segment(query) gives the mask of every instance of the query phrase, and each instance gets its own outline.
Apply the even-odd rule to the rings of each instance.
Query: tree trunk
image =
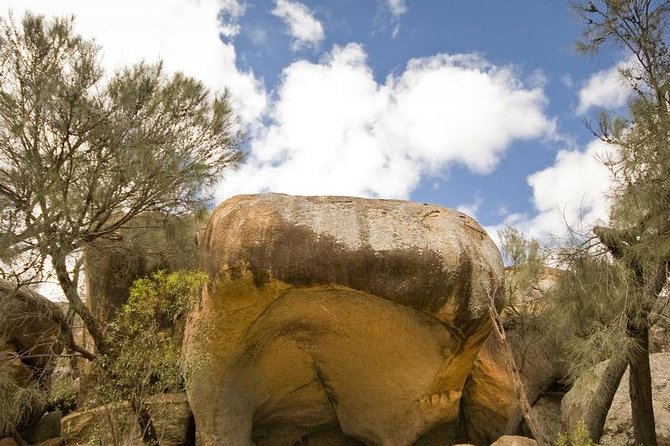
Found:
[[[105,354],[107,350],[104,334],[100,321],[96,319],[80,298],[76,283],[73,282],[67,269],[65,257],[61,255],[52,253],[51,256],[53,265],[59,284],[65,295],[71,307],[81,318],[94,343],[96,350],[98,354]]]
[[[589,436],[594,443],[598,443],[602,435],[606,418],[617,390],[628,365],[627,361],[623,359],[612,358],[608,363],[604,371],[597,388],[595,396],[588,407],[583,420],[586,426]],[[570,426],[571,429],[577,426]]]
[[[632,337],[636,344],[633,349],[629,362],[630,366],[629,391],[631,402],[632,418],[635,442],[645,446],[657,446],[652,398],[651,373],[649,359],[649,347],[648,326],[643,322],[637,324],[629,320],[627,328],[628,334]]]
[[[519,370],[515,362],[513,353],[507,339],[502,320],[496,308],[492,295],[490,295],[488,305],[489,314],[493,326],[493,330],[498,341],[503,348],[503,356],[515,389],[515,396],[519,404],[519,407],[534,438],[539,446],[548,446],[551,444],[542,427],[537,422],[532,413],[532,409],[520,375]],[[519,422],[513,419],[516,417],[511,417],[505,431],[511,430],[513,426],[518,426]]]

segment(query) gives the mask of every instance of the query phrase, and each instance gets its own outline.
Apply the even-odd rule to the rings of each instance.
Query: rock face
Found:
[[[41,375],[51,364],[54,355],[59,355],[64,346],[58,341],[59,327],[58,322],[64,320],[64,315],[59,306],[37,293],[26,288],[16,289],[10,282],[0,281],[0,338],[2,338],[14,347],[24,363],[32,368],[35,375]]]
[[[537,446],[537,442],[534,440],[526,437],[518,436],[501,436],[498,440],[491,444],[491,446]]]
[[[670,353],[657,353],[650,355],[650,361],[652,380],[652,390],[657,439],[659,445],[670,445],[670,370],[667,366],[670,362]],[[600,443],[604,446],[631,446],[635,444],[633,435],[630,402],[628,391],[629,372],[626,371],[619,386],[608,414]],[[572,425],[573,421],[581,418],[586,402],[592,398],[600,378],[606,366],[606,361],[597,365],[593,374],[586,375],[579,379],[562,400],[561,414],[564,425]]]
[[[503,270],[499,252],[480,225],[463,213],[435,206],[398,201],[332,197],[295,197],[273,194],[237,197],[224,202],[213,214],[200,242],[211,279],[189,320],[184,344],[185,360],[189,368],[187,387],[200,445],[290,445],[328,430],[331,444],[374,444],[407,445],[457,419],[463,386],[479,348],[491,331],[485,306],[490,296],[501,303]]]
[[[34,444],[41,443],[51,439],[59,437],[61,433],[61,420],[63,415],[60,409],[43,415],[36,425],[31,427],[25,438],[29,443]]]
[[[143,446],[141,431],[130,403],[124,401],[94,408],[90,410],[72,413],[62,418],[61,423],[62,434],[66,445],[113,444],[119,444],[137,446]],[[165,394],[152,396],[146,401],[160,444],[164,446],[179,446],[193,443],[189,439],[189,428],[191,417],[189,406],[185,394]]]
[[[59,324],[64,322],[64,314],[58,306],[39,294],[27,288],[16,289],[10,282],[0,281],[0,360],[7,369],[7,376],[17,388],[36,388],[42,391],[48,391],[51,381],[51,375],[57,355],[64,349],[59,339]],[[20,418],[23,422],[16,428],[22,431],[38,421],[44,411],[44,404],[37,401],[32,401],[21,408]],[[0,436],[9,434],[0,427]]]
[[[492,335],[485,343],[476,359],[472,372],[466,383],[463,399],[463,413],[469,441],[479,445],[488,445],[507,431],[518,432],[523,420],[515,394],[513,383],[504,362],[502,348]],[[523,384],[531,404],[535,402],[559,379],[563,376],[562,369],[556,360],[557,356],[547,342],[543,342],[537,330],[527,327],[523,330],[509,326],[506,331]],[[547,425],[548,430],[555,431]],[[555,415],[559,418],[559,410]]]
[[[505,363],[503,349],[492,333],[482,347],[477,357],[465,386],[462,403],[462,412],[469,442],[479,445],[487,446],[506,433],[522,433],[523,418],[515,394],[514,386]],[[507,316],[505,322],[506,335],[529,400],[534,405],[533,409],[537,421],[541,422],[546,434],[554,438],[560,431],[560,423],[553,422],[560,419],[560,406],[551,395],[543,396],[551,386],[564,376],[565,370],[560,362],[557,347],[544,337],[531,317]],[[558,274],[555,269],[546,268],[539,280],[539,289],[527,296],[522,296],[523,301],[516,303],[531,315],[543,311],[543,302],[542,293],[550,289],[557,282]]]
[[[200,219],[193,217],[180,218],[157,214],[144,214],[136,218],[111,238],[97,240],[85,248],[86,266],[87,303],[94,315],[103,321],[111,320],[119,308],[128,301],[130,287],[136,279],[147,276],[160,269],[170,270],[194,268],[197,264],[196,251],[196,236],[201,224]]]

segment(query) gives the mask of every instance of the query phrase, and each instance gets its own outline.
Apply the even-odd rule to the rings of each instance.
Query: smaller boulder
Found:
[[[146,403],[152,418],[157,435],[161,446],[176,446],[186,444],[191,413],[185,393],[178,394],[167,394],[155,395],[147,399]]]
[[[94,440],[101,440],[103,444],[122,444],[130,446],[143,446],[141,430],[137,422],[137,418],[129,402],[124,401],[116,403],[109,404],[85,411],[73,413],[62,418],[61,422],[62,434],[67,445],[87,444]],[[185,393],[179,394],[162,394],[149,397],[146,402],[161,446],[175,446],[187,444],[188,432],[191,414]]]
[[[492,446],[537,446],[537,442],[534,440],[526,437],[518,436],[503,436],[490,445]]]
[[[87,444],[98,439],[102,444],[122,444],[130,446],[143,446],[140,430],[130,404],[125,401],[117,403],[112,403],[89,410],[70,414],[62,418],[61,423],[62,434],[66,445],[80,445]]]
[[[60,409],[43,415],[37,423],[29,429],[29,431],[25,438],[31,444],[41,443],[50,439],[61,436],[61,419],[63,415]]]
[[[55,438],[52,438],[39,443],[34,445],[35,446],[64,446],[65,442],[63,438],[59,437]]]

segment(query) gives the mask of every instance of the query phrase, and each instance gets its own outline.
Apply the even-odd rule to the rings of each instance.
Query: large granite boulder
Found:
[[[437,206],[399,201],[335,197],[298,197],[270,194],[235,197],[223,203],[213,214],[201,240],[210,280],[190,318],[183,347],[187,366],[187,390],[196,425],[200,445],[289,445],[322,431],[341,432],[343,443],[410,445],[456,421],[463,387],[479,349],[491,331],[486,306],[490,298],[501,304],[503,271],[499,252],[484,230],[466,214]],[[443,444],[453,444],[455,439],[437,436]]]
[[[657,353],[650,355],[650,363],[652,379],[652,393],[657,439],[659,445],[670,445],[670,370],[668,366],[670,362],[670,353]],[[629,373],[627,369],[618,388],[607,416],[600,444],[604,446],[635,446],[633,433],[630,400],[628,389]],[[566,394],[562,401],[561,414],[564,426],[574,426],[577,420],[581,419],[585,409],[593,397],[601,376],[607,364],[607,360],[597,365],[593,372],[587,373],[578,379],[571,390]]]

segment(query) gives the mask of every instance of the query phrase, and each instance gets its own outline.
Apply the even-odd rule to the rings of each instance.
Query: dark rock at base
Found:
[[[43,442],[56,437],[59,437],[61,433],[61,419],[63,415],[60,409],[46,414],[33,426],[29,429],[25,439],[31,444]]]
[[[55,438],[52,438],[36,444],[33,446],[64,446],[65,442],[63,438],[59,437]]]

